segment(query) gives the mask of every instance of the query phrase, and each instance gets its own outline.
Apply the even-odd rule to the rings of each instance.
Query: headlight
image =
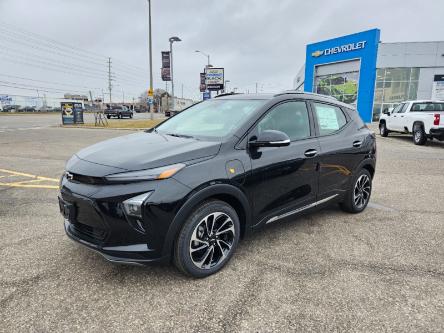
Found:
[[[130,216],[141,218],[142,218],[142,206],[144,202],[153,192],[151,191],[131,198],[124,201],[123,202],[123,206],[126,214]]]
[[[183,164],[175,164],[167,166],[153,169],[130,172],[116,174],[110,175],[105,177],[107,181],[112,182],[134,182],[152,180],[158,180],[170,178],[180,170],[186,166]]]

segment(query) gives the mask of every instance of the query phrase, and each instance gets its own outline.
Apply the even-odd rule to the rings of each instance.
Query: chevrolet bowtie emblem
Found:
[[[325,52],[318,50],[312,53],[313,58],[314,57],[318,57],[320,56]]]

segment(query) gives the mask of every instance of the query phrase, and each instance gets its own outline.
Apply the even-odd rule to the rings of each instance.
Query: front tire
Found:
[[[426,133],[425,132],[423,126],[419,124],[415,124],[413,128],[413,141],[415,145],[423,145],[426,143],[427,139]]]
[[[370,173],[367,169],[362,169],[354,178],[354,180],[352,184],[352,188],[350,188],[345,196],[344,201],[340,205],[341,209],[347,212],[352,213],[359,213],[363,211],[367,206],[369,202],[371,194],[372,186],[372,178]]]
[[[383,137],[387,137],[389,133],[389,131],[387,129],[385,122],[381,122],[379,126],[380,134]]]
[[[176,241],[175,248],[174,259],[176,267],[182,272],[187,275],[198,278],[202,278],[218,272],[230,259],[235,251],[239,240],[240,232],[240,224],[238,216],[235,210],[225,202],[217,200],[214,200],[205,202],[196,208],[186,221],[181,230]]]

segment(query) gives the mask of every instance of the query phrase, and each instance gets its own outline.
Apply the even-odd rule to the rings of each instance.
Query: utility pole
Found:
[[[148,24],[149,26],[149,56],[150,76],[150,85],[148,94],[148,98],[154,97],[149,95],[152,94],[153,90],[153,80],[152,59],[152,36],[151,15],[151,0],[147,0],[148,4],[149,14],[148,12],[149,20]],[[151,120],[155,119],[154,118],[153,109],[153,103],[150,103],[149,107]]]
[[[125,102],[125,94],[123,88],[122,90],[122,104],[126,103]]]
[[[184,88],[183,84],[181,84],[181,97],[183,100],[183,88]]]
[[[109,98],[109,102],[112,103],[112,85],[111,68],[111,59],[109,56],[108,61],[108,80]]]
[[[255,88],[255,92],[257,95],[258,91],[258,84],[256,81]]]

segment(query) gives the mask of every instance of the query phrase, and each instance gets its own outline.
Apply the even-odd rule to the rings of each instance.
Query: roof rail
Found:
[[[225,97],[223,96],[238,95],[243,93],[230,92],[228,93],[223,93],[215,96],[214,98]]]
[[[333,96],[320,94],[316,93],[300,91],[292,90],[286,90],[282,92],[274,95],[274,97],[275,97],[286,94],[301,94],[310,95],[333,99],[333,100],[338,101],[338,99]]]

